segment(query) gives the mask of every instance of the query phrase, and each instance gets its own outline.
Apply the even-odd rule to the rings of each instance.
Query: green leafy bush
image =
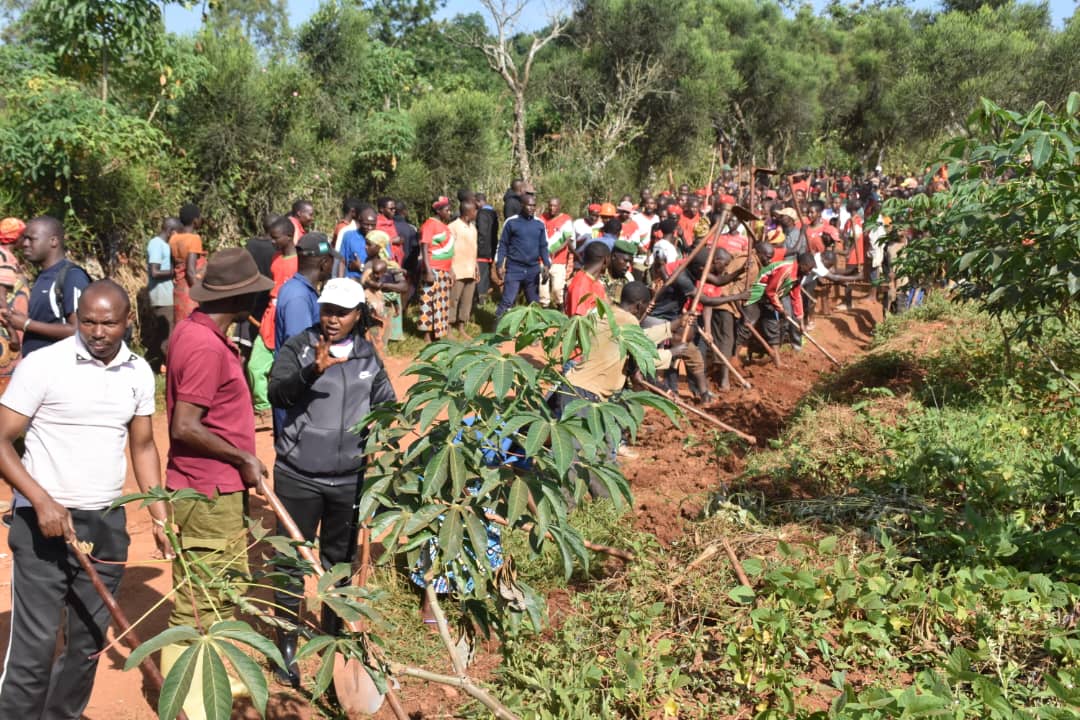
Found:
[[[1080,139],[1080,93],[1073,93],[1059,110],[1041,102],[1026,114],[1006,110],[985,99],[969,119],[970,133],[947,142],[943,159],[951,168],[951,187],[946,191],[888,203],[884,210],[917,233],[904,252],[900,270],[925,285],[946,278],[956,284],[955,297],[975,300],[993,316],[1016,319],[1012,335],[1023,338],[1040,336],[1046,323],[1060,321],[1080,296],[1080,257],[1076,240],[1080,230],[1080,174],[1076,144]]]

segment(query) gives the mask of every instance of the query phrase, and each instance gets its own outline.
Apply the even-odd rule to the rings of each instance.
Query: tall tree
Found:
[[[220,30],[235,28],[239,28],[258,46],[278,54],[284,51],[290,32],[286,0],[209,0],[205,6],[204,19]]]
[[[85,81],[98,77],[102,101],[108,100],[110,74],[117,65],[157,54],[164,31],[161,4],[155,0],[82,0],[76,3],[65,0],[37,0],[26,11],[24,19],[33,36],[42,41],[56,55],[58,67],[63,74]]]
[[[372,20],[372,32],[375,37],[387,45],[394,45],[412,40],[429,30],[436,24],[434,16],[445,4],[445,0],[365,0],[363,7],[370,12]]]
[[[564,35],[567,25],[565,16],[555,15],[550,18],[547,28],[531,36],[531,41],[522,58],[515,45],[522,14],[528,4],[528,0],[479,0],[491,18],[495,31],[494,37],[476,34],[466,39],[469,43],[483,51],[489,67],[501,77],[512,94],[513,108],[513,121],[511,135],[513,166],[522,178],[531,183],[531,167],[526,138],[527,115],[526,110],[526,95],[530,82],[534,63],[539,52],[552,41]]]

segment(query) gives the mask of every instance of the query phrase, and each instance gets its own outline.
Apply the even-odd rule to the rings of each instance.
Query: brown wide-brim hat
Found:
[[[193,285],[189,292],[191,298],[200,303],[271,290],[274,285],[273,281],[261,274],[251,254],[242,248],[228,248],[212,254],[207,261],[204,276]]]

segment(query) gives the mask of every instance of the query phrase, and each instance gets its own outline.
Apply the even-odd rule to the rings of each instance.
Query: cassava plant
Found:
[[[589,543],[569,521],[569,510],[590,491],[606,495],[619,507],[631,499],[628,484],[614,461],[614,449],[625,434],[633,439],[648,407],[654,407],[674,419],[674,407],[668,400],[647,392],[626,391],[611,403],[575,398],[558,418],[547,403],[550,392],[566,385],[565,366],[590,354],[600,322],[625,357],[647,375],[654,373],[655,347],[637,326],[617,326],[610,308],[601,302],[596,315],[569,317],[558,311],[531,306],[511,310],[494,331],[464,343],[442,340],[425,347],[407,373],[418,379],[401,402],[374,410],[366,422],[370,427],[367,450],[371,458],[360,506],[361,517],[373,516],[372,533],[387,549],[380,562],[401,562],[423,574],[430,603],[438,607],[430,580],[449,575],[453,598],[460,603],[466,624],[503,637],[515,635],[526,617],[535,630],[542,626],[542,599],[513,573],[514,558],[506,555],[499,571],[492,571],[486,558],[493,526],[528,533],[529,552],[539,555],[549,543],[556,548],[568,580],[577,562],[587,569],[590,559]]]
[[[1080,136],[1080,93],[1072,92],[1062,107],[1055,109],[1042,102],[1025,114],[1001,108],[985,98],[969,119],[969,132],[944,144],[942,161],[950,166],[949,190],[886,203],[884,213],[917,232],[903,254],[900,272],[919,282],[931,283],[946,278],[957,283],[955,298],[974,301],[996,318],[1016,321],[1005,339],[1031,340],[1040,336],[1047,321],[1074,312],[1080,293],[1080,170],[1077,159]]]

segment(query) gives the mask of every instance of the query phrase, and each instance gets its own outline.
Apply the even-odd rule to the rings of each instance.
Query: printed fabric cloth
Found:
[[[515,445],[510,438],[497,437],[484,443],[483,456],[485,464],[492,467],[504,465],[527,470],[531,467],[531,460],[524,455],[523,449]],[[503,565],[501,534],[498,526],[490,522],[486,522],[487,542],[485,550],[485,559],[488,567],[493,573]],[[430,570],[438,548],[437,538],[428,543],[428,552],[421,556],[410,577],[414,584],[422,588],[426,587],[425,575]],[[432,579],[432,584],[437,592],[443,594],[451,592],[457,584],[453,572],[448,572]],[[463,585],[464,592],[470,592],[474,586],[474,579],[466,576]],[[480,481],[468,485],[467,491],[473,496],[480,491]],[[476,419],[469,416],[462,421],[466,426],[471,427]],[[468,547],[463,550],[475,562],[476,556]],[[456,435],[455,442],[462,440],[463,430]],[[495,512],[494,508],[483,507],[485,512]],[[476,437],[483,440],[483,435],[477,430]],[[484,567],[477,565],[482,571]]]
[[[421,285],[420,310],[417,328],[422,332],[431,332],[435,338],[440,338],[448,334],[449,328],[449,309],[450,293],[453,281],[452,270],[431,269],[435,279],[433,283]]]

